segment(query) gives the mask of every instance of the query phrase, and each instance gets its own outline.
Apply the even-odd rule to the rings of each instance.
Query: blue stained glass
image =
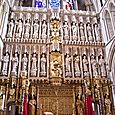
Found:
[[[55,8],[60,8],[60,0],[49,0],[49,4],[50,6],[48,7]]]
[[[42,8],[46,8],[46,0],[36,0],[35,7]]]

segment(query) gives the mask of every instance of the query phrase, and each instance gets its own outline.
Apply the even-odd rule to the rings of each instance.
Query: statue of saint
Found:
[[[55,60],[51,62],[51,76],[54,77],[58,77],[58,66],[59,64],[57,60]]]
[[[38,20],[35,20],[33,27],[33,38],[37,39],[38,38],[39,28]]]
[[[9,91],[9,95],[8,102],[15,101],[15,89],[13,88],[12,87]]]
[[[94,5],[93,4],[91,0],[85,0],[85,4],[87,12],[88,11],[95,11]]]
[[[63,27],[64,29],[64,36],[69,36],[69,29],[68,22],[66,20]]]
[[[75,72],[75,76],[80,76],[80,57],[77,55],[74,59],[74,64]]]
[[[31,71],[31,76],[36,76],[37,66],[37,62],[36,53],[34,53],[32,59],[31,58],[32,62]]]
[[[97,41],[101,41],[100,36],[99,27],[98,29],[98,24],[94,24],[94,28],[95,36]]]
[[[22,70],[23,72],[27,72],[28,61],[27,54],[25,52],[24,55],[22,59]]]
[[[12,59],[12,74],[17,75],[18,64],[19,60],[18,58],[18,54],[19,53],[15,52],[14,57]]]
[[[87,25],[87,33],[88,39],[89,41],[93,41],[92,33],[91,24],[89,22]]]
[[[66,69],[65,67],[66,71],[66,76],[71,76],[71,58],[69,54],[67,54],[65,61],[65,65]]]
[[[47,26],[46,21],[43,21],[42,28],[42,38],[46,38],[47,34]]]
[[[8,28],[8,37],[10,37],[10,39],[13,35],[14,24],[14,20],[12,19],[11,18]]]
[[[3,59],[3,66],[2,71],[2,75],[7,75],[9,62],[9,55],[7,51]]]
[[[17,37],[21,37],[23,28],[23,24],[21,19],[19,19],[17,27],[17,32],[16,30],[17,36]]]
[[[30,22],[28,18],[27,21],[25,25],[25,37],[28,38],[29,38],[30,30]]]
[[[46,63],[47,61],[44,53],[43,52],[41,59],[41,66],[40,64],[41,70],[41,75],[45,76],[46,74]]]
[[[77,109],[77,115],[84,115],[83,108],[84,108],[84,104],[81,99],[80,97],[82,96],[79,95],[76,103]]]
[[[87,77],[88,73],[88,63],[89,65],[87,58],[85,54],[83,57],[83,65],[84,75],[86,75]]]
[[[106,115],[111,115],[111,102],[107,94],[106,93],[105,102],[105,109]]]
[[[84,28],[84,27],[83,23],[80,23],[80,28],[79,26],[80,32],[81,41],[85,41]]]
[[[75,22],[73,22],[72,25],[72,32],[73,40],[76,40],[77,38],[77,27]]]
[[[103,60],[103,56],[101,55],[99,60],[99,64],[100,68],[101,76],[106,76],[106,66],[105,68],[106,63],[104,59]]]
[[[92,70],[93,76],[97,76],[98,74],[98,64],[94,56],[94,55],[91,56],[91,60]]]
[[[29,102],[29,115],[35,115],[36,107],[36,100],[34,99],[34,95],[32,95],[32,97],[30,101]]]

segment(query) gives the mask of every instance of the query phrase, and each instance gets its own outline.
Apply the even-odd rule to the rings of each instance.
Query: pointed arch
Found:
[[[115,30],[115,5],[112,3],[111,2],[109,7],[111,15],[113,22],[112,20],[114,27]]]
[[[114,32],[111,19],[109,11],[106,10],[105,13],[105,17],[104,15],[105,19],[108,33],[110,39],[113,37],[114,33]]]
[[[94,5],[92,0],[78,0],[78,9],[80,10],[91,11],[95,11],[95,5]]]

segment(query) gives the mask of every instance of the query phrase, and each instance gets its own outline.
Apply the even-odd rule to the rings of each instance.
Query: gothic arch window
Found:
[[[95,7],[92,1],[93,0],[78,0],[78,10],[91,11],[95,11]]]
[[[22,6],[27,7],[32,7],[33,0],[22,0]]]
[[[110,11],[112,19],[112,20],[114,26],[114,30],[115,28],[115,4],[114,6],[112,2],[110,5]]]
[[[6,11],[7,7],[6,9],[7,6],[5,2],[4,3],[2,6],[0,17],[0,26],[2,29],[3,23],[6,15]]]
[[[108,11],[105,11],[105,19],[108,33],[110,39],[113,37],[114,33],[112,24],[110,14]]]

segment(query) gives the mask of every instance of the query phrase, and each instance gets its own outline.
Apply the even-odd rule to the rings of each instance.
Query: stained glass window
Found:
[[[46,8],[46,0],[36,0],[35,3],[35,7],[42,8]]]
[[[72,0],[63,0],[63,3],[64,9],[69,10],[73,10],[74,8],[74,1]]]
[[[49,8],[60,8],[60,0],[49,0]]]

